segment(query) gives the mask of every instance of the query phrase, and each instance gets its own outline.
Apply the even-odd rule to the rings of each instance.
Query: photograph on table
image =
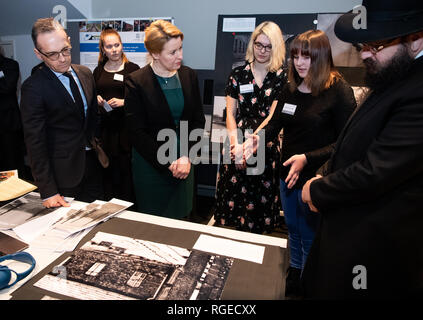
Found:
[[[31,192],[7,204],[0,208],[0,230],[11,229],[22,224],[50,213],[57,208],[45,208],[42,203],[39,194],[34,192]]]
[[[34,285],[45,290],[73,298],[91,300],[107,300],[111,299],[128,300],[136,299],[145,300],[219,300],[224,287],[234,259],[196,250],[190,250],[179,247],[106,233],[98,232],[93,239],[86,243],[63,262],[59,267],[66,271],[61,277],[52,271],[37,281]]]
[[[133,203],[113,198],[109,202],[105,202],[98,200],[91,203],[78,210],[74,209],[69,210],[66,215],[57,221],[53,226],[57,229],[72,234],[88,228],[108,219],[131,206]]]

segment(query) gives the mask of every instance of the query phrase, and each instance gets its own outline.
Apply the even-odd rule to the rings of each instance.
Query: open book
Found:
[[[4,171],[0,172],[0,201],[5,201],[13,199],[21,196],[36,189],[36,186],[23,180],[18,177],[17,170],[10,171]]]

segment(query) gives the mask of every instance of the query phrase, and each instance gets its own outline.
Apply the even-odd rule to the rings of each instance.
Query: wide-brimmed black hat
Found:
[[[335,25],[335,33],[338,38],[346,42],[356,43],[357,42],[367,42],[391,39],[403,36],[423,30],[423,0],[363,0],[362,6],[366,9],[365,12],[358,7],[355,11],[358,13],[351,11],[341,16],[337,21]],[[367,23],[366,28],[360,28],[365,24],[358,18],[366,18]]]

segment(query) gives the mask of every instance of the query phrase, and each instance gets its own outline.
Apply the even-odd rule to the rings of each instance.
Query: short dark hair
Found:
[[[65,31],[63,27],[58,21],[53,18],[39,18],[34,24],[32,28],[31,36],[35,47],[37,48],[37,38],[39,34],[45,33],[52,32],[56,30],[61,30]]]

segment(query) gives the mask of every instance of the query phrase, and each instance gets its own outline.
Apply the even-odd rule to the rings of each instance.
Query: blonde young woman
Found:
[[[106,29],[101,32],[99,44],[99,55],[98,64],[93,73],[96,84],[97,94],[97,99],[101,114],[102,126],[101,138],[104,149],[109,158],[109,167],[103,170],[103,179],[105,195],[105,199],[117,198],[133,202],[134,196],[131,167],[131,149],[127,129],[124,123],[124,80],[130,73],[139,69],[139,66],[129,61],[123,51],[123,46],[119,33],[113,29]]]
[[[238,154],[242,147],[242,141],[238,141],[236,135],[236,129],[255,131],[264,125],[269,113],[272,102],[279,94],[286,81],[287,76],[283,66],[285,55],[285,47],[281,30],[274,22],[267,21],[260,24],[252,34],[247,49],[245,64],[232,70],[225,89],[227,114],[226,125],[232,151]],[[278,224],[280,212],[279,185],[279,176],[278,165],[280,154],[279,141],[277,136],[265,146],[265,168],[263,173],[259,175],[246,175],[246,163],[239,163],[221,164],[218,175],[214,215],[217,225],[235,226],[242,230],[258,233],[269,232]]]
[[[179,147],[184,144],[189,146],[193,145],[194,141],[188,141],[180,132],[181,126],[187,126],[188,136],[195,129],[203,129],[205,122],[197,77],[195,71],[186,66],[182,65],[183,53],[182,45],[184,37],[183,33],[175,26],[169,22],[162,20],[157,20],[146,29],[144,43],[150,55],[152,62],[129,76],[126,83],[125,110],[128,125],[134,150],[132,162],[137,205],[140,212],[181,219],[188,216],[192,209],[194,191],[193,168],[189,156]],[[176,153],[175,159],[163,162],[160,158],[160,149],[166,143],[171,146],[170,154]],[[176,140],[167,141],[158,138],[158,133],[164,129],[176,133]]]

